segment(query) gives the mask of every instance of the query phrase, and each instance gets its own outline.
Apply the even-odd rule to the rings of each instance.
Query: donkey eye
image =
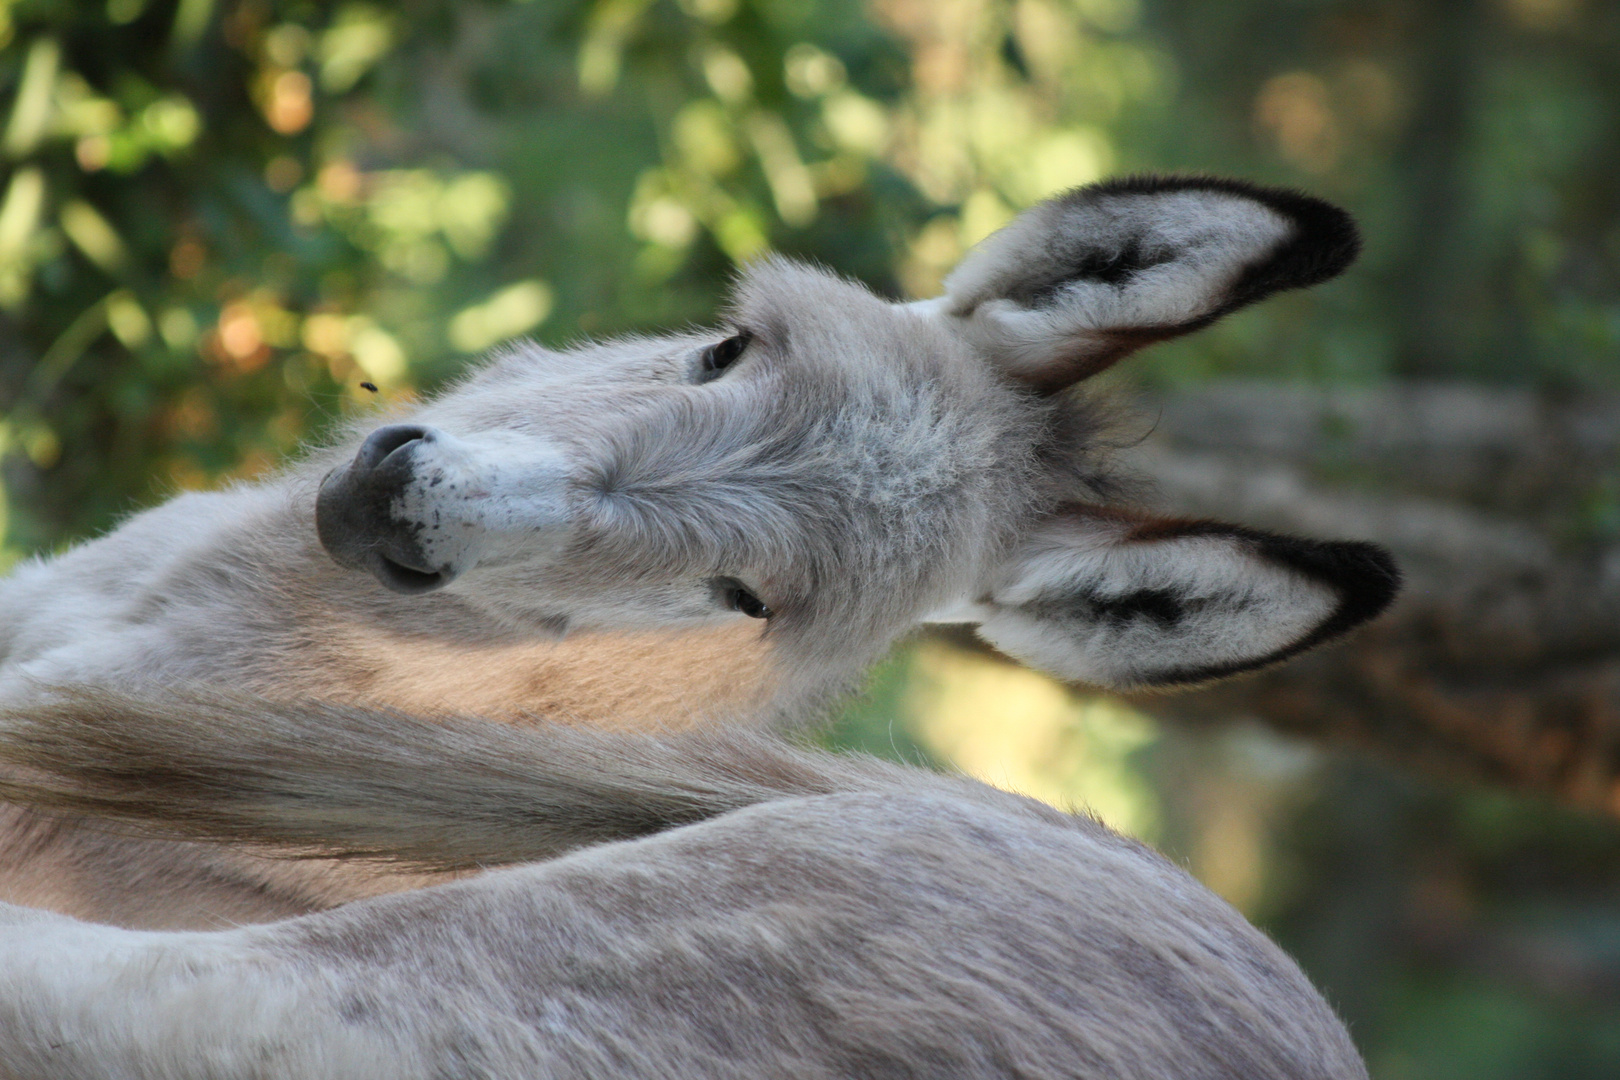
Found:
[[[761,600],[737,580],[730,578],[715,579],[714,585],[720,604],[730,610],[734,610],[754,619],[770,619],[773,614],[772,610]]]
[[[747,590],[741,588],[734,590],[731,599],[731,607],[751,618],[760,619],[767,619],[771,617],[772,611],[765,603]]]
[[[700,364],[701,374],[707,378],[712,378],[717,376],[742,356],[751,342],[752,334],[744,331],[719,343],[709,346],[702,351]]]

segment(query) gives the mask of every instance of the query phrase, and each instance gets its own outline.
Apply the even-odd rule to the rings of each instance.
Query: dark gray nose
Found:
[[[402,424],[383,427],[368,436],[351,462],[331,472],[322,483],[316,502],[316,526],[320,543],[339,565],[371,572],[382,584],[399,593],[416,594],[430,592],[448,583],[455,574],[450,566],[432,566],[418,538],[425,524],[401,520],[393,516],[393,506],[415,474],[417,449],[435,440],[434,429]]]

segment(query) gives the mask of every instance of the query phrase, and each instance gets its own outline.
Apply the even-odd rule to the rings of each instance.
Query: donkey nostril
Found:
[[[316,537],[335,562],[348,568],[368,571],[392,591],[407,594],[429,593],[450,583],[463,567],[425,551],[422,534],[427,523],[397,504],[417,480],[419,444],[434,444],[447,437],[436,428],[411,424],[396,424],[379,428],[366,437],[350,463],[333,470],[321,483],[315,502]],[[439,513],[429,505],[435,525]]]
[[[432,434],[429,428],[416,425],[388,425],[375,431],[363,442],[357,454],[356,461],[360,468],[370,470],[396,450],[415,441],[431,441]]]

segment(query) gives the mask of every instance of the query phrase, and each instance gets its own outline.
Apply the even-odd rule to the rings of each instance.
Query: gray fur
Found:
[[[1158,523],[1109,505],[1119,490],[1103,411],[1071,384],[1141,341],[1192,328],[1273,288],[1308,283],[1343,267],[1347,218],[1310,198],[1217,181],[1133,181],[1080,190],[1032,210],[969,254],[941,300],[897,305],[816,268],[770,259],[739,280],[727,328],[555,350],[515,346],[433,402],[355,426],[347,439],[262,484],[180,497],[65,555],[24,565],[0,585],[0,705],[36,701],[39,685],[135,688],[194,682],[264,695],[506,717],[537,713],[617,727],[678,726],[716,720],[791,724],[843,689],[899,636],[925,621],[971,622],[1003,650],[1069,679],[1123,687],[1194,681],[1263,664],[1352,626],[1387,602],[1393,570],[1278,557],[1287,545],[1231,528]],[[23,808],[0,807],[0,897],[128,925],[192,926],[297,913],[409,883],[334,867],[287,867],[167,841],[115,841]],[[733,365],[705,371],[706,350],[742,331],[751,336]],[[730,609],[745,591],[773,613],[765,624]],[[1173,623],[1152,616],[1171,608],[1190,615]]]
[[[319,843],[340,854],[392,855],[427,864],[521,860],[618,835],[630,837],[541,862],[265,926],[207,933],[150,933],[89,926],[0,904],[0,1076],[13,1080],[231,1076],[352,1078],[469,1077],[1025,1077],[1365,1080],[1366,1073],[1341,1024],[1283,952],[1179,868],[1093,821],[963,779],[800,750],[738,728],[656,738],[447,719],[431,723],[349,707],[306,709],[214,694],[138,700],[77,692],[47,708],[2,717],[1,751],[35,778],[10,794],[222,839]]]
[[[1289,961],[1183,874],[1097,826],[966,782],[798,755],[733,728],[798,720],[920,622],[967,621],[1008,652],[1071,679],[1121,687],[1196,681],[1278,660],[1376,615],[1396,583],[1388,557],[1364,545],[1297,541],[1213,523],[1162,521],[1119,507],[1102,413],[1073,384],[1145,341],[1187,331],[1268,291],[1318,281],[1347,262],[1344,215],[1305,197],[1211,181],[1137,182],[1080,191],[1036,209],[969,255],[940,300],[896,305],[823,271],[775,259],[740,279],[728,328],[552,351],[518,346],[436,400],[355,428],[347,439],[262,484],[181,497],[55,559],[26,564],[0,585],[0,796],[0,898],[126,927],[185,929],[294,918],[219,934],[115,930],[0,906],[0,1057],[0,1075],[819,1075],[1360,1076],[1342,1030]],[[663,732],[676,744],[545,727],[532,716]],[[533,859],[599,840],[609,845],[454,884],[469,864]],[[716,343],[744,334],[748,347],[724,373],[704,370]],[[248,697],[158,696],[158,687],[223,687]],[[320,858],[266,859],[265,843]],[[455,713],[515,724],[416,720]]]

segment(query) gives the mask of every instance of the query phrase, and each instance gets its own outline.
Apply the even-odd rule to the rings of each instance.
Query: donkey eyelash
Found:
[[[722,341],[706,347],[700,353],[699,361],[698,382],[705,382],[718,377],[744,355],[755,336],[748,330],[739,330],[736,334]]]

